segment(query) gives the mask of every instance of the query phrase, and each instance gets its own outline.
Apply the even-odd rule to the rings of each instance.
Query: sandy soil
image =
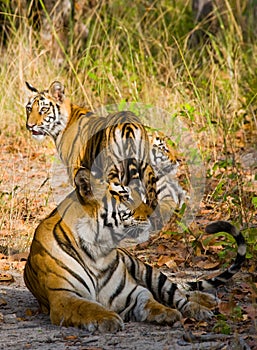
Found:
[[[224,349],[246,350],[255,348],[249,346],[247,338],[249,334],[239,334],[228,335],[210,333],[205,331],[194,331],[192,322],[188,328],[186,325],[177,324],[173,327],[152,325],[140,323],[126,323],[124,331],[113,334],[91,334],[87,331],[73,328],[64,328],[51,325],[48,315],[45,315],[39,312],[37,302],[26,288],[22,278],[22,273],[13,270],[7,272],[14,277],[14,281],[0,284],[0,349],[6,349],[19,350],[23,349],[44,350],[50,349],[61,350],[65,349],[92,350],[131,349],[150,350],[163,349],[161,350]],[[196,338],[190,340],[190,329]]]

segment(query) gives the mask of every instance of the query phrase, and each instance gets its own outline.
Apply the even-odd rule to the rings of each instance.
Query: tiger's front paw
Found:
[[[110,312],[105,312],[100,315],[93,315],[95,316],[88,320],[87,319],[87,323],[86,327],[90,332],[94,332],[97,330],[103,333],[110,332],[116,332],[124,329],[124,324],[121,318],[116,313],[112,312],[108,311]],[[85,327],[85,324],[83,324],[83,327]]]
[[[50,314],[51,322],[56,325],[61,325],[67,327],[77,327],[81,328],[86,329],[91,332],[99,331],[102,332],[115,332],[123,329],[124,325],[122,320],[118,314],[112,311],[108,310],[102,306],[96,303],[85,300],[75,299],[71,304],[69,299],[67,304],[65,300],[60,302],[50,309]]]

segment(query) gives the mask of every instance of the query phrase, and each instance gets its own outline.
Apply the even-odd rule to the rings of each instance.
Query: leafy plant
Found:
[[[214,332],[223,334],[230,335],[231,333],[231,328],[229,324],[228,324],[226,320],[222,319],[221,319],[217,321],[214,326],[213,329]]]

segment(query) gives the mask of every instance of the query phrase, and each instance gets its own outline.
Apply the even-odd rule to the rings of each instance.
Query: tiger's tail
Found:
[[[241,269],[241,267],[245,260],[246,254],[246,243],[244,238],[240,230],[238,230],[235,226],[230,223],[226,221],[217,221],[211,223],[206,226],[205,231],[209,234],[213,234],[221,232],[225,232],[233,236],[237,244],[237,254],[236,258],[231,266],[217,276],[210,279],[205,280],[197,282],[189,282],[188,284],[191,290],[206,290],[216,288],[221,285],[225,284],[235,274]]]

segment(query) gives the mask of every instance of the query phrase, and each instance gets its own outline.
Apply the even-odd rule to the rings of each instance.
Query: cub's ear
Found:
[[[29,83],[26,81],[25,83],[28,89],[33,92],[38,93],[39,93],[38,90]]]
[[[64,100],[65,99],[64,88],[63,84],[58,81],[54,81],[50,86],[49,91],[52,97],[54,97],[56,100],[57,101],[62,103]]]

